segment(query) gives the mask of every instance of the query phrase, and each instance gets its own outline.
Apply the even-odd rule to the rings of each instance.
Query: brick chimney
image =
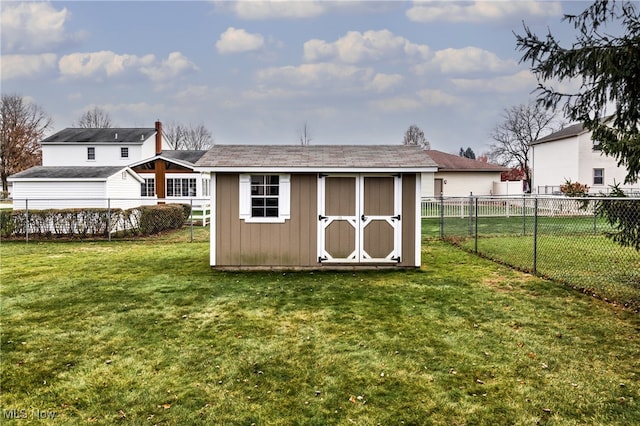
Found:
[[[156,155],[160,155],[162,152],[162,143],[163,139],[162,132],[162,124],[159,120],[155,122],[156,135],[155,138],[155,150]]]

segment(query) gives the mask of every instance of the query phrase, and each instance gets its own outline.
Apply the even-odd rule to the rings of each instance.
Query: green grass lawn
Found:
[[[50,424],[227,424],[231,425],[352,424],[470,424],[640,425],[640,317],[554,283],[513,271],[434,240],[425,244],[421,271],[367,272],[275,272],[249,273],[212,272],[208,265],[208,242],[189,243],[188,229],[180,233],[143,241],[42,243],[6,242],[1,243],[1,403],[3,424],[41,423],[36,414],[56,413]],[[13,409],[28,419],[11,423],[7,418]]]

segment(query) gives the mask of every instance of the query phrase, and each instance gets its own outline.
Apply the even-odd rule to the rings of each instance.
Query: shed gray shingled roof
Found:
[[[271,168],[338,169],[391,169],[414,168],[436,168],[436,164],[423,149],[417,146],[397,145],[313,145],[309,146],[295,145],[217,145],[212,148],[196,163],[196,167],[233,169],[252,168]]]
[[[70,167],[62,166],[54,167],[36,166],[11,176],[11,178],[26,179],[105,179],[125,169],[120,166],[88,167],[84,166]]]
[[[435,150],[428,150],[426,151],[433,160],[437,163],[439,171],[475,171],[500,172],[509,170],[509,168],[494,164],[468,158]]]
[[[142,143],[150,137],[154,136],[156,132],[156,128],[66,128],[43,140],[41,143],[108,143]]]

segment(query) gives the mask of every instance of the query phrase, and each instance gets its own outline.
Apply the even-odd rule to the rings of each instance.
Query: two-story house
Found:
[[[541,194],[560,194],[560,186],[567,181],[577,182],[588,185],[591,193],[607,193],[611,185],[615,183],[621,184],[621,188],[630,191],[635,188],[622,185],[627,173],[626,168],[618,166],[615,159],[602,153],[599,149],[598,142],[592,139],[591,132],[580,123],[567,127],[537,140],[530,144],[530,153],[532,172],[532,188],[534,193]]]

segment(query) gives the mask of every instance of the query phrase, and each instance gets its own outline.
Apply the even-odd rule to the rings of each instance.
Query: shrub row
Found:
[[[190,216],[190,206],[179,204],[165,204],[163,205],[144,206],[128,209],[84,208],[64,209],[26,210],[0,210],[0,237],[5,238],[24,238],[28,234],[30,238],[40,239],[63,238],[85,238],[106,237],[110,234],[117,236],[143,236],[155,234],[167,230],[180,228]]]

